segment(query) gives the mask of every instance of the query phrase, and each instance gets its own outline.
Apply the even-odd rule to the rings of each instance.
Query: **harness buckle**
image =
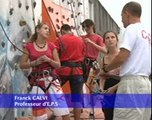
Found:
[[[48,70],[43,70],[42,73],[43,77],[45,75],[50,75],[50,71]]]

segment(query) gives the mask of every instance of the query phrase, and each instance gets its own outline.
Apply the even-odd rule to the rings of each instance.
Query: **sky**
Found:
[[[141,19],[142,23],[144,23],[146,27],[150,32],[151,30],[151,0],[99,0],[103,6],[104,6],[107,11],[118,25],[123,31],[123,28],[124,30],[123,25],[121,21],[121,13],[123,6],[127,3],[131,1],[135,1],[141,4],[142,8],[142,14]]]

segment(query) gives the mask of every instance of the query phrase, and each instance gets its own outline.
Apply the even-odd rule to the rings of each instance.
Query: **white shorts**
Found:
[[[151,113],[151,109],[150,108],[146,108],[142,107],[140,108],[139,106],[131,108],[120,108],[115,106],[119,106],[121,105],[119,104],[127,104],[126,100],[127,101],[129,99],[132,103],[133,104],[139,103],[139,100],[135,99],[134,100],[135,96],[131,96],[130,98],[130,95],[139,94],[151,94],[151,83],[148,77],[140,76],[125,76],[124,78],[123,76],[118,86],[115,102],[115,104],[114,115],[113,120],[150,120]],[[151,101],[149,97],[145,97],[147,98],[141,98],[140,100],[146,100],[146,102],[144,102],[144,106],[151,103]],[[120,94],[128,94],[128,98],[125,97],[120,97]]]
[[[54,115],[59,116],[67,115],[69,114],[69,110],[64,96],[63,92],[58,79],[54,80],[52,80],[52,77],[48,77],[39,79],[40,81],[44,81],[46,87],[48,86],[51,81],[51,86],[49,87],[48,92],[50,94],[50,98],[54,100],[52,101],[55,101],[60,104],[64,105],[64,107],[57,106],[56,108],[49,108],[53,111]],[[31,92],[29,93],[34,94],[45,94],[43,90],[39,87],[37,86],[33,86]],[[62,99],[58,99],[61,97],[62,97]],[[52,94],[54,95],[51,95]]]

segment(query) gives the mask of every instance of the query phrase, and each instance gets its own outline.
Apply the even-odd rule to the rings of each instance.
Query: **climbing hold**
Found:
[[[60,27],[57,23],[56,25],[57,29],[60,29]]]
[[[54,9],[49,6],[48,9],[48,11],[53,13]]]
[[[10,8],[9,12],[11,16],[13,14],[13,10],[15,9],[11,8]]]
[[[18,0],[18,7],[21,8],[22,4],[20,0]]]
[[[34,16],[32,20],[35,21],[35,17]]]
[[[80,2],[78,2],[78,7],[81,5],[83,4]]]
[[[5,42],[2,41],[1,44],[1,45],[4,49],[5,45]]]
[[[62,26],[64,23],[62,20],[61,22]]]
[[[36,2],[34,0],[33,4],[33,8],[37,7],[36,6]]]
[[[11,25],[10,24],[10,21],[8,19],[6,22],[7,26]]]
[[[22,4],[19,0],[18,7],[21,8]]]
[[[62,18],[65,19],[65,15],[62,15]]]
[[[78,12],[78,16],[82,13]]]
[[[71,14],[71,18],[74,18],[74,16],[75,15]]]
[[[27,24],[25,20],[20,20],[19,23],[20,26],[23,26]]]
[[[69,22],[69,18],[65,19]]]
[[[56,19],[56,22],[59,22],[59,19]]]
[[[75,2],[73,2],[73,7],[75,7]]]
[[[58,12],[54,13],[57,15],[60,13]]]
[[[29,8],[28,4],[27,6],[26,4],[26,10],[30,9]]]
[[[72,3],[72,2],[67,1],[67,3],[68,5]]]

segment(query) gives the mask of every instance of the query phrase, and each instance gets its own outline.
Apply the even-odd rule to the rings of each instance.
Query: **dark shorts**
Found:
[[[84,82],[83,81],[83,76],[81,75],[74,75],[72,76],[60,76],[60,79],[63,80],[64,78],[64,83],[66,83],[66,81],[69,81],[71,93],[71,101],[74,102],[78,102],[82,101],[82,90]]]
[[[114,95],[110,97],[109,95],[104,95],[103,104],[103,108],[102,109],[104,113],[105,117],[105,120],[113,120],[113,114],[115,99],[115,94],[112,94]],[[105,81],[104,90],[106,90],[111,87],[119,83],[120,81],[121,80],[117,80],[113,78],[110,78]]]
[[[71,94],[81,94],[82,93],[83,81],[83,76],[75,76],[73,77],[69,80],[69,81],[71,89]]]
[[[74,102],[81,102],[82,100],[82,95],[83,81],[83,76],[74,76],[71,80],[70,78],[69,84],[70,82],[71,92],[71,101]]]

